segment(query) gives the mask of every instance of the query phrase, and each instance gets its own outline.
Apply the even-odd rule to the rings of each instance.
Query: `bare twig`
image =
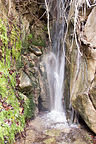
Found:
[[[50,43],[51,41],[50,29],[49,16],[49,8],[46,0],[45,1],[45,3],[47,15],[47,25],[48,31],[49,39]]]
[[[11,0],[8,0],[9,8],[8,13],[8,17],[11,13],[11,2],[12,4]]]
[[[90,8],[96,6],[96,0],[94,4],[90,4],[89,0],[86,0],[87,6]]]
[[[46,10],[39,19],[38,17],[38,20],[41,20],[44,16],[46,14]],[[37,21],[33,24],[37,24],[38,21]]]
[[[69,64],[71,64],[71,63],[67,56],[65,54],[65,57]]]
[[[89,4],[89,0],[86,0],[87,5],[90,7],[91,7],[90,2]]]
[[[38,18],[33,14],[28,6],[26,6],[29,11],[29,12],[34,18],[35,19],[38,21]]]

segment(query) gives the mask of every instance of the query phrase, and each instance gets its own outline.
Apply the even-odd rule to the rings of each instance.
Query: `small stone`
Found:
[[[27,101],[28,99],[28,97],[22,93],[20,92],[18,92],[20,96],[25,100],[23,101]]]
[[[45,72],[45,68],[43,63],[41,61],[40,65],[40,69],[43,74]]]
[[[36,46],[31,46],[30,45],[29,50],[35,54],[37,56],[41,56],[42,54],[41,50]]]
[[[56,144],[56,141],[54,137],[50,137],[52,138],[49,138],[43,141],[45,144]]]
[[[36,56],[34,53],[33,53],[30,53],[30,57],[33,61]]]

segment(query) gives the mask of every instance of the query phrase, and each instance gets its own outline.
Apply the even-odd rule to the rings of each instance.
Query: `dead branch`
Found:
[[[45,1],[45,3],[47,15],[47,26],[49,38],[50,43],[51,41],[50,28],[49,15],[49,11],[50,13],[48,5],[46,0]]]

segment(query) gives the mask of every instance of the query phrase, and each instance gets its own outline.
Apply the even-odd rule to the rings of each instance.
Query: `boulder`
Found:
[[[95,133],[96,133],[96,79],[94,73],[94,72],[91,67],[88,67],[88,62],[90,61],[86,61],[84,58],[80,58],[79,62],[80,64],[78,69],[78,73],[76,75],[77,70],[75,61],[72,65],[74,66],[71,66],[71,76],[70,87],[71,99],[71,103],[73,107],[81,116],[91,130]],[[74,62],[75,57],[72,57],[72,58]],[[95,67],[93,63],[92,62],[92,66]],[[91,79],[90,81],[88,80]]]
[[[27,88],[32,86],[32,84],[30,78],[28,76],[25,72],[21,72],[20,78],[20,82],[19,87],[22,89]]]
[[[83,44],[79,45],[82,47],[80,48],[82,51],[83,57],[79,56],[77,50],[76,45],[74,45],[73,50],[71,56],[71,61],[72,63],[70,69],[70,75],[71,73],[70,80],[70,87],[71,99],[71,103],[74,108],[81,116],[91,130],[95,133],[96,133],[96,7],[94,7],[88,16],[86,23],[84,27],[84,31],[79,35]],[[82,34],[83,32],[83,36]]]
[[[96,109],[94,107],[89,95],[91,94],[88,95],[87,93],[84,94],[78,94],[78,96],[76,98],[73,102],[74,107],[79,113],[89,127],[95,134],[96,132]]]

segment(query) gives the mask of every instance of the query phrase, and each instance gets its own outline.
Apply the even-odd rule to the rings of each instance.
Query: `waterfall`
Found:
[[[64,122],[66,121],[65,112],[62,99],[63,99],[64,87],[64,80],[65,62],[65,48],[64,44],[65,32],[65,16],[64,18],[65,12],[65,5],[64,0],[57,0],[55,6],[55,22],[53,24],[53,30],[51,35],[52,45],[52,49],[50,53],[45,56],[46,69],[48,82],[49,86],[50,96],[50,109],[53,119],[57,120],[59,122]],[[47,13],[48,17],[49,10],[53,8],[51,7],[52,8],[49,7],[49,3],[47,4],[46,0],[45,0],[47,7]],[[50,33],[50,31],[47,32]],[[49,22],[48,25],[49,27]],[[52,6],[52,2],[51,5]],[[49,28],[48,29],[49,31]]]
[[[65,59],[65,51],[62,51],[62,53],[60,57],[59,55],[59,51],[56,56],[53,52],[50,52],[46,57],[46,65],[47,77],[49,85],[50,97],[50,109],[51,111],[54,110],[58,112],[63,112],[62,97],[63,99],[63,89],[64,75]]]

